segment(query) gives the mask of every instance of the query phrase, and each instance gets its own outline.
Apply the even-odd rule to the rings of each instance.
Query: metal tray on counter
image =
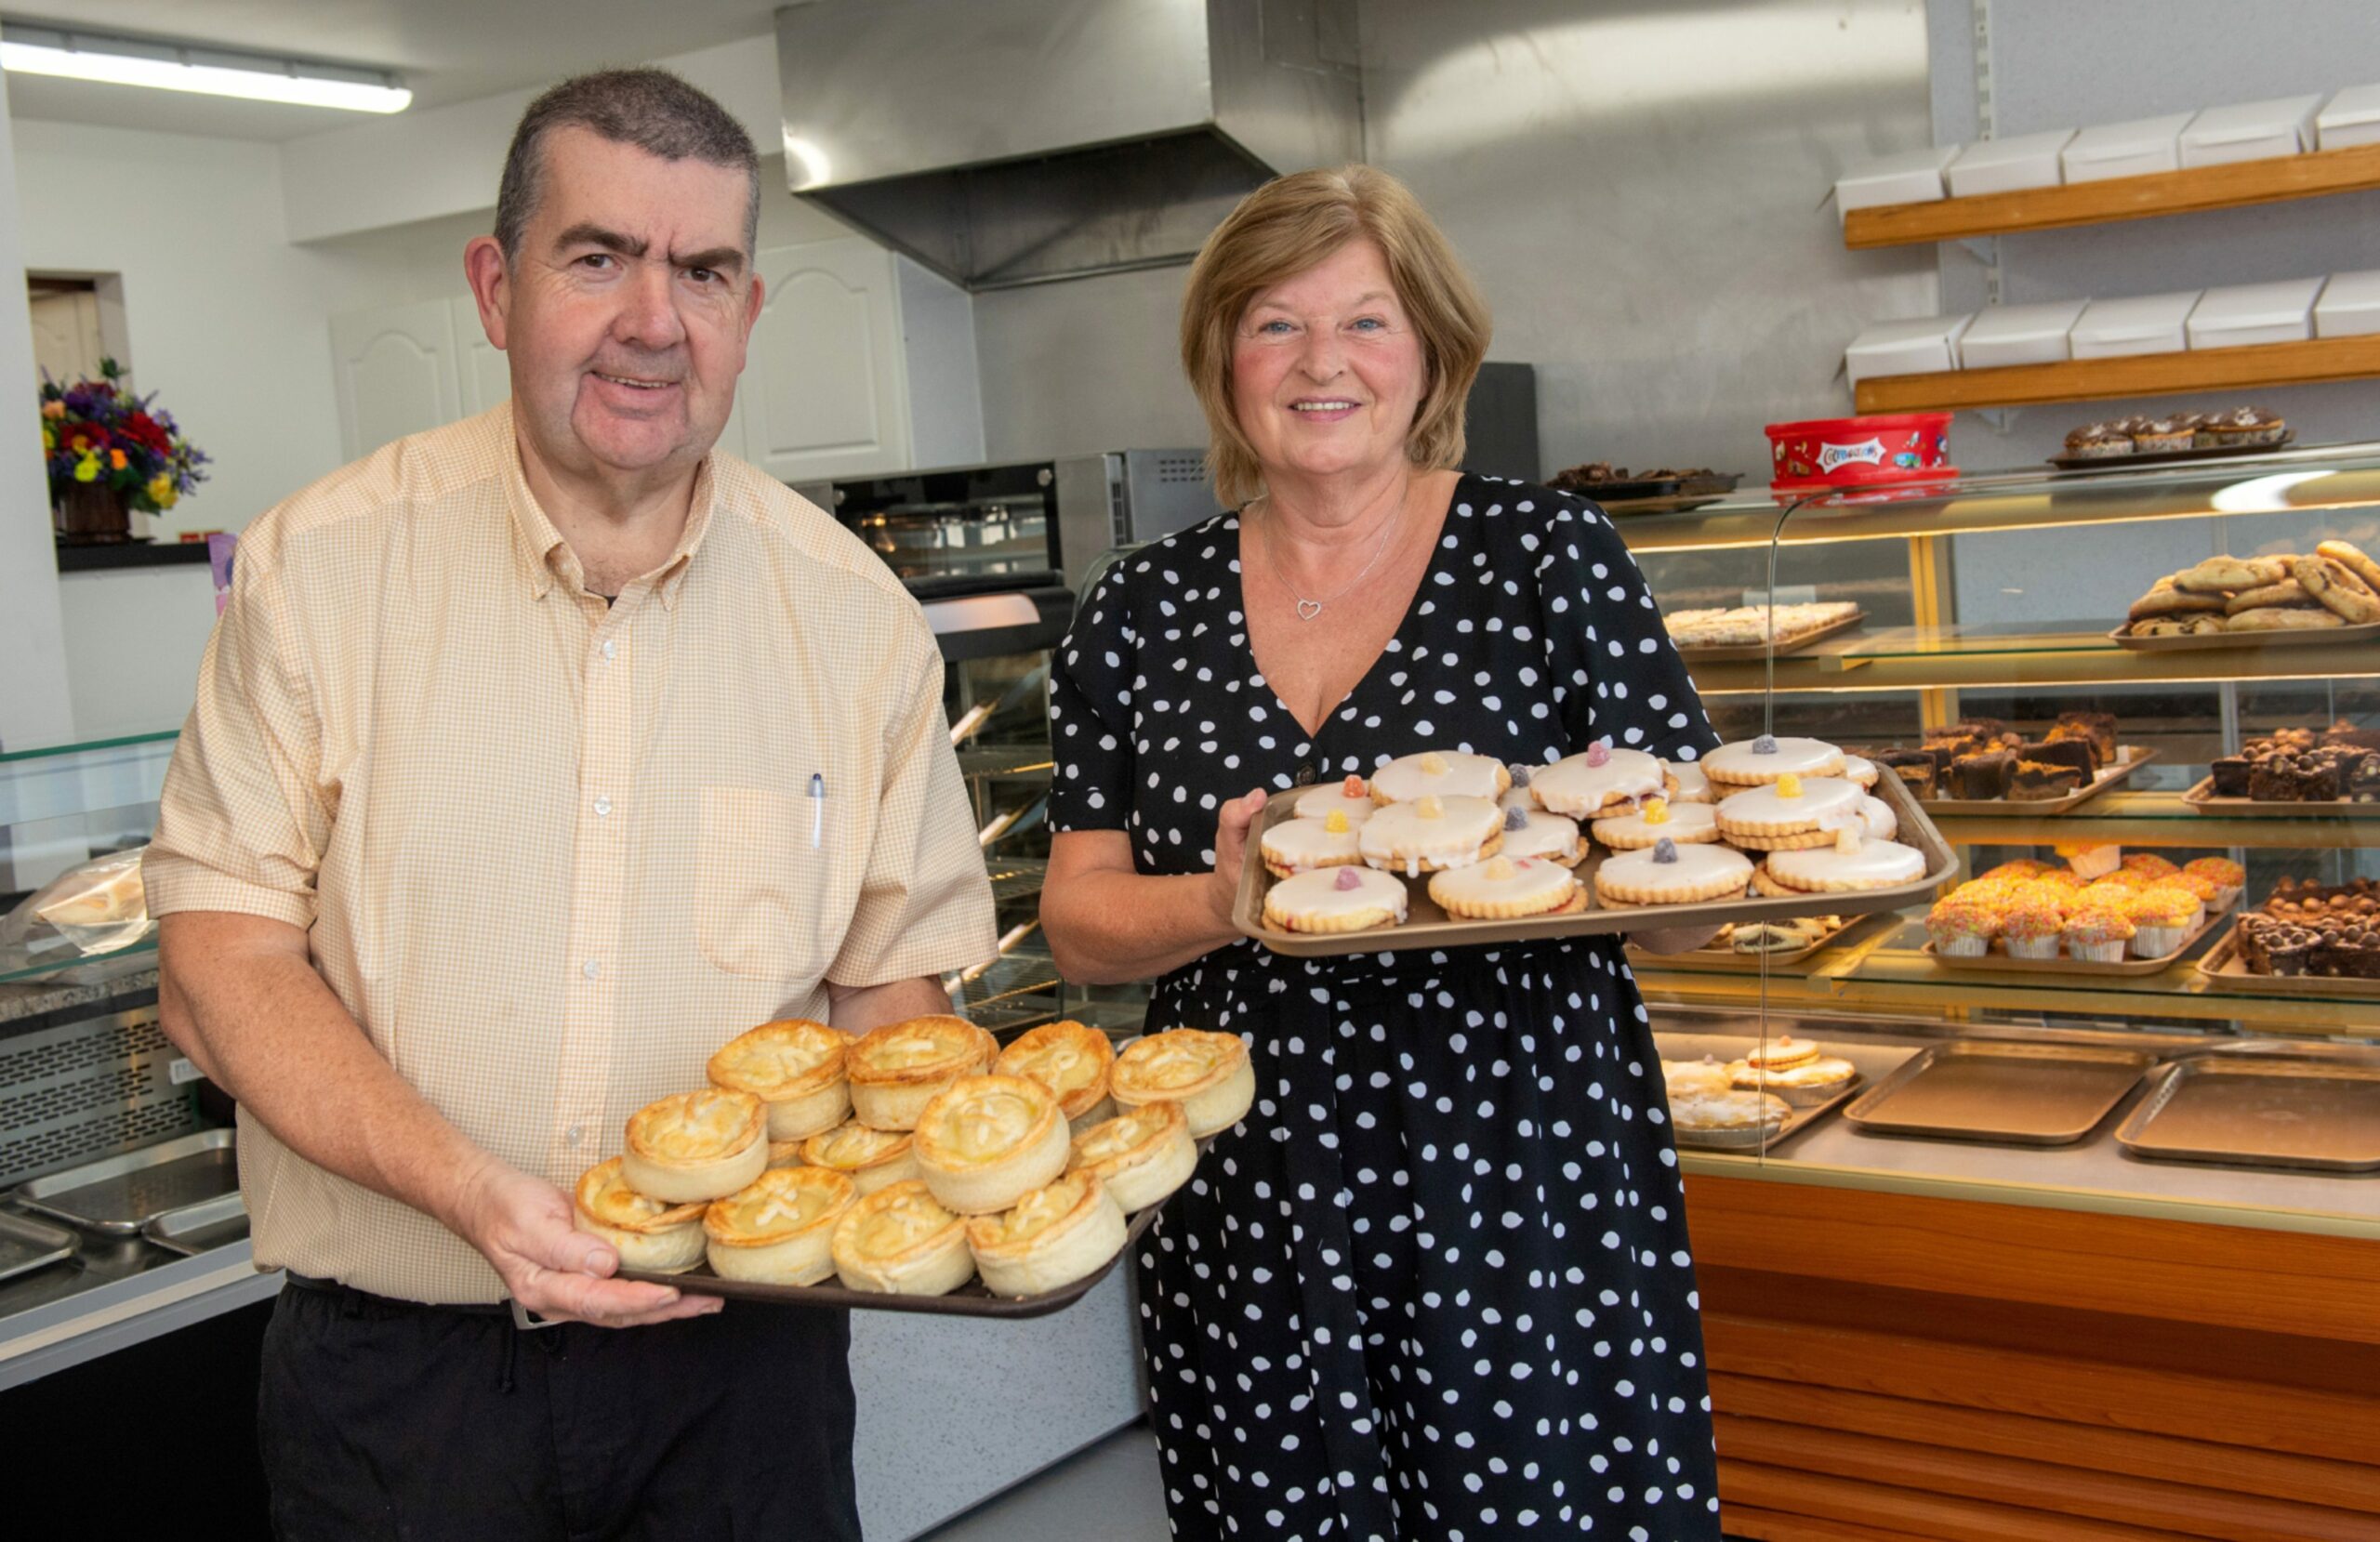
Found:
[[[2143,1100],[2115,1131],[2114,1140],[2128,1152],[2142,1158],[2348,1172],[2380,1172],[2380,1067],[2276,1057],[2206,1055],[2182,1059],[2161,1069]]]
[[[1756,662],[1769,657],[1773,650],[1770,642],[1676,644],[1679,658],[1689,665],[1709,662]],[[1773,651],[1776,656],[1786,657],[1816,643],[1863,626],[1868,618],[1863,610],[1825,623],[1781,635],[1774,640]]]
[[[86,1229],[116,1235],[137,1234],[147,1223],[165,1214],[238,1191],[234,1130],[224,1128],[203,1131],[28,1180],[15,1192],[20,1207]]]
[[[1862,915],[1894,909],[1930,893],[1957,870],[1957,859],[1897,778],[1880,778],[1875,795],[1892,807],[1898,824],[1897,839],[1922,852],[1927,871],[1911,882],[1866,890],[1802,894],[1778,899],[1760,896],[1662,906],[1614,907],[1591,899],[1588,910],[1499,920],[1450,919],[1427,895],[1427,876],[1406,879],[1409,910],[1405,924],[1355,932],[1302,933],[1272,927],[1263,919],[1263,901],[1273,878],[1261,860],[1244,862],[1233,918],[1240,931],[1277,954],[1309,957],[1486,944],[1622,932],[1647,928],[1686,929],[1813,915]],[[1259,831],[1293,815],[1294,798],[1276,797],[1260,816]],[[1606,854],[1598,849],[1579,863],[1576,874],[1591,897],[1593,874]],[[1757,863],[1764,853],[1747,852]]]
[[[1961,1040],[1928,1048],[1902,1064],[1844,1111],[1844,1119],[1863,1132],[2042,1146],[2070,1144],[2083,1140],[2122,1101],[2159,1058],[2153,1052],[2109,1047],[2052,1045],[1987,1040]]]
[[[6,1280],[72,1259],[79,1249],[79,1240],[73,1232],[33,1218],[0,1210],[0,1280]]]
[[[242,1196],[237,1191],[152,1219],[141,1229],[141,1234],[151,1242],[172,1252],[193,1256],[245,1239],[249,1234],[249,1218]]]

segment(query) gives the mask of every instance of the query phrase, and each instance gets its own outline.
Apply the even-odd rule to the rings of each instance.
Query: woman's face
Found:
[[[1423,349],[1396,296],[1383,256],[1373,241],[1359,236],[1322,261],[1262,293],[1249,305],[1236,331],[1232,361],[1232,397],[1236,421],[1270,480],[1284,473],[1310,478],[1363,474],[1406,458],[1406,445],[1428,376]]]

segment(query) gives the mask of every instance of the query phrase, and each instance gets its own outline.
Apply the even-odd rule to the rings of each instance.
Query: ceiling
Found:
[[[415,93],[414,110],[483,98],[603,66],[664,58],[771,32],[778,0],[5,0],[7,18],[26,22],[394,71]],[[365,114],[13,74],[6,79],[11,117],[278,141],[370,120]]]

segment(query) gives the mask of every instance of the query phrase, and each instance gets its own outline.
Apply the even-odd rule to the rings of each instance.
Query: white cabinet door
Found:
[[[350,461],[400,438],[453,421],[460,415],[458,366],[450,302],[442,299],[382,308],[332,319],[331,329],[335,361],[335,384],[344,455]]]
[[[770,474],[787,482],[906,469],[911,442],[898,309],[891,255],[863,238],[850,237],[762,250],[757,263],[768,289],[738,390],[744,455]]]
[[[509,357],[488,341],[474,300],[469,296],[451,301],[452,325],[458,350],[461,414],[472,416],[492,408],[509,397]]]

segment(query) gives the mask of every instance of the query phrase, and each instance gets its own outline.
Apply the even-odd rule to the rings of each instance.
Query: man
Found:
[[[742,462],[714,454],[763,291],[752,269],[760,182],[751,141],[715,102],[666,72],[629,70],[567,81],[530,106],[509,149],[493,236],[469,243],[465,264],[489,339],[509,355],[512,402],[480,417],[399,442],[296,495],[252,524],[167,783],[145,876],[162,931],[164,1011],[176,1043],[241,1101],[242,1169],[259,1265],[291,1272],[267,1338],[258,1418],[283,1536],[857,1536],[843,1314],[756,1308],[615,1279],[613,1250],[575,1227],[566,1185],[621,1145],[626,1117],[650,1100],[702,1084],[707,1055],[744,1028],[784,1015],[826,1019],[849,1032],[949,1008],[937,977],[994,951],[991,901],[941,708],[941,663],[920,613],[882,563],[825,514]],[[508,1300],[562,1325],[518,1329]]]

